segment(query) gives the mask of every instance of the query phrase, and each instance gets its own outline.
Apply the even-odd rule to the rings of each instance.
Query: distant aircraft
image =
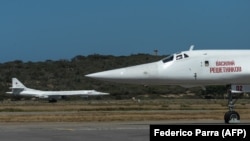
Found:
[[[224,118],[225,123],[240,123],[240,116],[238,112],[234,111],[234,105],[237,100],[242,93],[246,92],[250,92],[250,65],[248,62],[250,59],[250,50],[194,50],[192,45],[189,50],[178,53],[173,54],[156,62],[138,65],[122,68],[100,72],[89,74],[85,76],[98,79],[108,81],[123,83],[137,84],[148,85],[179,85],[185,87],[191,87],[200,86],[204,88],[208,85],[221,85],[228,86],[228,105],[229,111],[225,113]]]
[[[28,88],[23,84],[16,78],[12,78],[12,88],[11,86],[12,91],[10,92],[5,92],[8,94],[17,95],[30,96],[38,98],[45,98],[49,100],[49,102],[57,102],[57,100],[63,98],[67,96],[77,96],[75,95],[82,96],[94,96],[105,95],[109,95],[109,93],[97,92],[99,91],[93,90],[82,90],[64,91],[45,91]]]

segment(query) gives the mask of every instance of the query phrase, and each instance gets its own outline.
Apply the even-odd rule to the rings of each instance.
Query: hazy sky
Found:
[[[117,56],[141,53],[152,53],[156,48],[160,55],[168,54],[178,52],[184,50],[188,50],[190,45],[194,44],[196,49],[250,49],[250,0],[210,0],[208,1],[196,0],[96,0],[0,0],[0,63],[14,60],[31,61],[43,61],[48,60],[70,59],[78,55],[87,55],[94,54],[113,55]]]

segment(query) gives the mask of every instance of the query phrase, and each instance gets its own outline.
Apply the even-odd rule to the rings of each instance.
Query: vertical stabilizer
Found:
[[[16,78],[12,78],[12,88],[15,89],[25,89],[26,87]]]
[[[10,92],[5,92],[8,94],[18,95],[23,91],[27,89],[29,88],[27,88],[16,78],[12,78],[12,87],[9,88],[13,90]]]

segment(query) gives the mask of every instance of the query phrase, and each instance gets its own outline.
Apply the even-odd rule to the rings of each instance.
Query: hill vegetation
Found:
[[[87,56],[82,56],[80,55],[76,56],[70,60],[58,60],[56,61],[48,60],[41,62],[24,62],[17,60],[0,64],[0,97],[3,100],[11,97],[4,92],[9,91],[11,85],[11,78],[14,77],[18,78],[21,81],[28,87],[36,89],[47,90],[71,90],[90,89],[94,89],[99,91],[108,92],[112,95],[108,96],[102,97],[100,98],[115,99],[131,99],[132,97],[141,98],[169,98],[186,97],[190,96],[198,98],[204,97],[204,93],[202,92],[201,88],[193,88],[189,89],[176,86],[146,86],[123,84],[119,84],[107,82],[100,81],[84,77],[87,74],[107,70],[117,68],[140,64],[143,63],[147,63],[159,60],[167,56],[158,56],[146,54],[133,54],[129,56],[120,56],[104,55],[95,54]],[[207,87],[207,93],[213,96],[221,99],[226,92],[226,87],[216,86],[211,87]]]

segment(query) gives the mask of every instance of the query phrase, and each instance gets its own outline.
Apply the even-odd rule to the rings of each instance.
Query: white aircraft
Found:
[[[250,50],[194,50],[192,45],[189,50],[174,54],[171,55],[156,62],[145,64],[122,68],[100,72],[89,74],[85,76],[88,77],[115,82],[148,85],[179,85],[185,87],[190,87],[199,86],[203,87],[210,85],[222,85],[229,86],[228,97],[228,103],[229,111],[225,113],[224,119],[225,123],[236,123],[240,122],[240,116],[238,112],[234,111],[234,105],[238,98],[234,98],[233,94],[237,96],[245,92],[250,92],[250,64],[247,63],[250,58]]]
[[[48,102],[56,102],[58,98],[59,99],[63,98],[67,96],[77,96],[75,95],[82,96],[94,96],[105,95],[109,95],[109,93],[97,92],[99,91],[93,90],[83,90],[65,91],[45,91],[28,88],[23,84],[16,78],[12,78],[12,86],[13,87],[9,88],[13,90],[10,92],[6,92],[7,94],[18,95],[30,96],[38,98],[46,98],[50,101]]]

